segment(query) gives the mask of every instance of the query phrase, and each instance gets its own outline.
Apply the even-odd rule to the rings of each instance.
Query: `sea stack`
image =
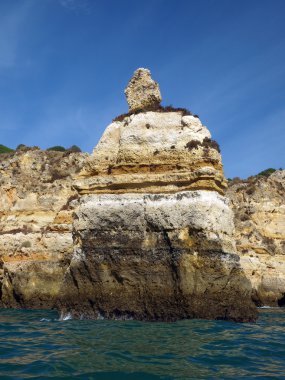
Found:
[[[87,318],[111,318],[171,321],[184,318],[198,318],[252,321],[256,319],[256,309],[251,300],[251,285],[241,269],[233,237],[233,215],[224,196],[226,186],[219,147],[212,138],[209,131],[198,118],[185,109],[160,106],[161,97],[158,84],[152,80],[149,70],[138,68],[125,91],[129,107],[129,114],[119,116],[108,126],[90,158],[73,185],[79,195],[79,203],[74,213],[73,230],[74,251],[61,287],[59,306],[63,313],[71,312],[73,316]]]

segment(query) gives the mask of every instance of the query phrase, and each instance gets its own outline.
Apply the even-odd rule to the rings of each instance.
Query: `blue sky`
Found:
[[[71,0],[0,0],[0,143],[15,148],[18,144],[35,145],[45,148],[55,145],[69,146],[76,144],[86,151],[91,152],[108,124],[116,115],[127,112],[127,105],[123,91],[134,70],[139,67],[148,67],[160,85],[164,104],[187,108],[198,115],[221,146],[226,177],[246,177],[269,167],[285,168],[285,0],[277,0]]]

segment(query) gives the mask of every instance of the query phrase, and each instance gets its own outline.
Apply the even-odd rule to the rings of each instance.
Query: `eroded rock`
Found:
[[[22,150],[10,155],[0,155],[0,264],[1,304],[6,307],[43,308],[55,307],[64,275],[70,262],[73,251],[73,239],[72,235],[73,211],[76,205],[77,193],[72,187],[72,176],[79,171],[86,159],[86,154],[54,152],[35,150],[26,151]]]
[[[80,194],[91,193],[123,193],[127,192],[156,193],[176,192],[186,190],[215,190],[223,194],[226,184],[223,173],[220,152],[214,147],[204,143],[205,139],[210,139],[210,132],[196,116],[183,116],[181,112],[166,112],[162,113],[149,111],[126,117],[123,121],[117,121],[110,124],[107,128],[95,149],[89,162],[81,173],[82,179],[77,181],[75,185]],[[194,141],[195,148],[188,144]]]
[[[76,214],[75,230],[78,244],[66,275],[61,291],[62,299],[61,308],[64,313],[71,312],[75,317],[100,318],[114,318],[171,321],[184,318],[228,319],[238,321],[253,321],[257,315],[250,299],[251,287],[240,268],[238,255],[235,254],[234,242],[231,238],[233,226],[231,211],[228,207],[224,198],[214,191],[200,191],[180,192],[173,194],[126,194],[86,195],[81,198],[81,204]]]
[[[149,70],[144,68],[140,68],[135,71],[133,76],[129,82],[127,88],[125,89],[125,93],[129,107],[129,113],[138,110],[142,110],[148,108],[155,108],[160,105],[161,100],[161,96],[159,87],[158,83],[151,78],[151,74]]]
[[[253,289],[253,298],[258,305],[267,305],[276,306],[285,304],[285,229],[285,170],[279,170],[267,177],[258,176],[249,178],[248,180],[233,181],[230,185],[227,194],[230,200],[235,216],[235,236],[238,252],[241,258],[241,265],[247,277],[251,282]]]

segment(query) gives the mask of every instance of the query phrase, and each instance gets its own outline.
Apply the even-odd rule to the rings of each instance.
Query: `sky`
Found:
[[[159,83],[163,99],[161,104],[189,108],[209,129],[214,139],[220,143],[226,177],[245,178],[270,167],[277,168],[285,166],[285,0],[40,0],[0,0],[0,143],[13,148],[20,144],[45,148],[56,145],[68,147],[74,144],[79,146],[84,151],[91,152],[107,126],[115,116],[129,111],[123,91],[134,71],[139,67],[150,68],[154,79]]]

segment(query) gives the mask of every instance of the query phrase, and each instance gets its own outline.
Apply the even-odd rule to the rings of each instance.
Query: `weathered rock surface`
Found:
[[[235,237],[237,244],[237,249],[241,259],[241,265],[247,277],[251,281],[253,288],[253,298],[258,305],[278,305],[283,306],[285,303],[285,170],[275,172],[267,178],[260,176],[252,177],[244,181],[235,181],[231,182],[226,194],[230,200],[235,216]]]
[[[125,117],[123,121],[115,121],[109,125],[95,149],[92,156],[81,173],[83,180],[76,183],[81,194],[89,193],[123,193],[127,192],[138,193],[165,193],[189,190],[214,190],[223,195],[226,184],[224,177],[220,154],[217,147],[210,138],[210,133],[197,117],[190,115],[183,116],[183,112],[153,112],[149,111]]]
[[[149,70],[144,68],[140,68],[135,71],[133,76],[129,82],[127,88],[125,89],[125,93],[129,107],[129,113],[138,110],[142,110],[148,108],[157,108],[162,100],[158,83],[151,78],[151,74]]]
[[[75,201],[78,196],[77,192],[72,189],[72,175],[79,171],[86,158],[86,154],[66,154],[59,152],[51,152],[36,150],[25,152],[18,152],[12,155],[0,155],[0,260],[1,302],[3,306],[12,307],[54,307],[63,278],[65,272],[69,264],[73,250],[72,226],[73,220],[72,215]]]
[[[250,299],[251,287],[241,271],[231,236],[233,226],[231,212],[222,196],[213,191],[183,191],[175,194],[102,194],[84,195],[81,199],[75,224],[77,246],[61,290],[63,313],[71,312],[78,317],[86,317],[131,318],[153,320],[175,320],[181,318],[216,318],[247,321],[255,319],[255,311]]]

